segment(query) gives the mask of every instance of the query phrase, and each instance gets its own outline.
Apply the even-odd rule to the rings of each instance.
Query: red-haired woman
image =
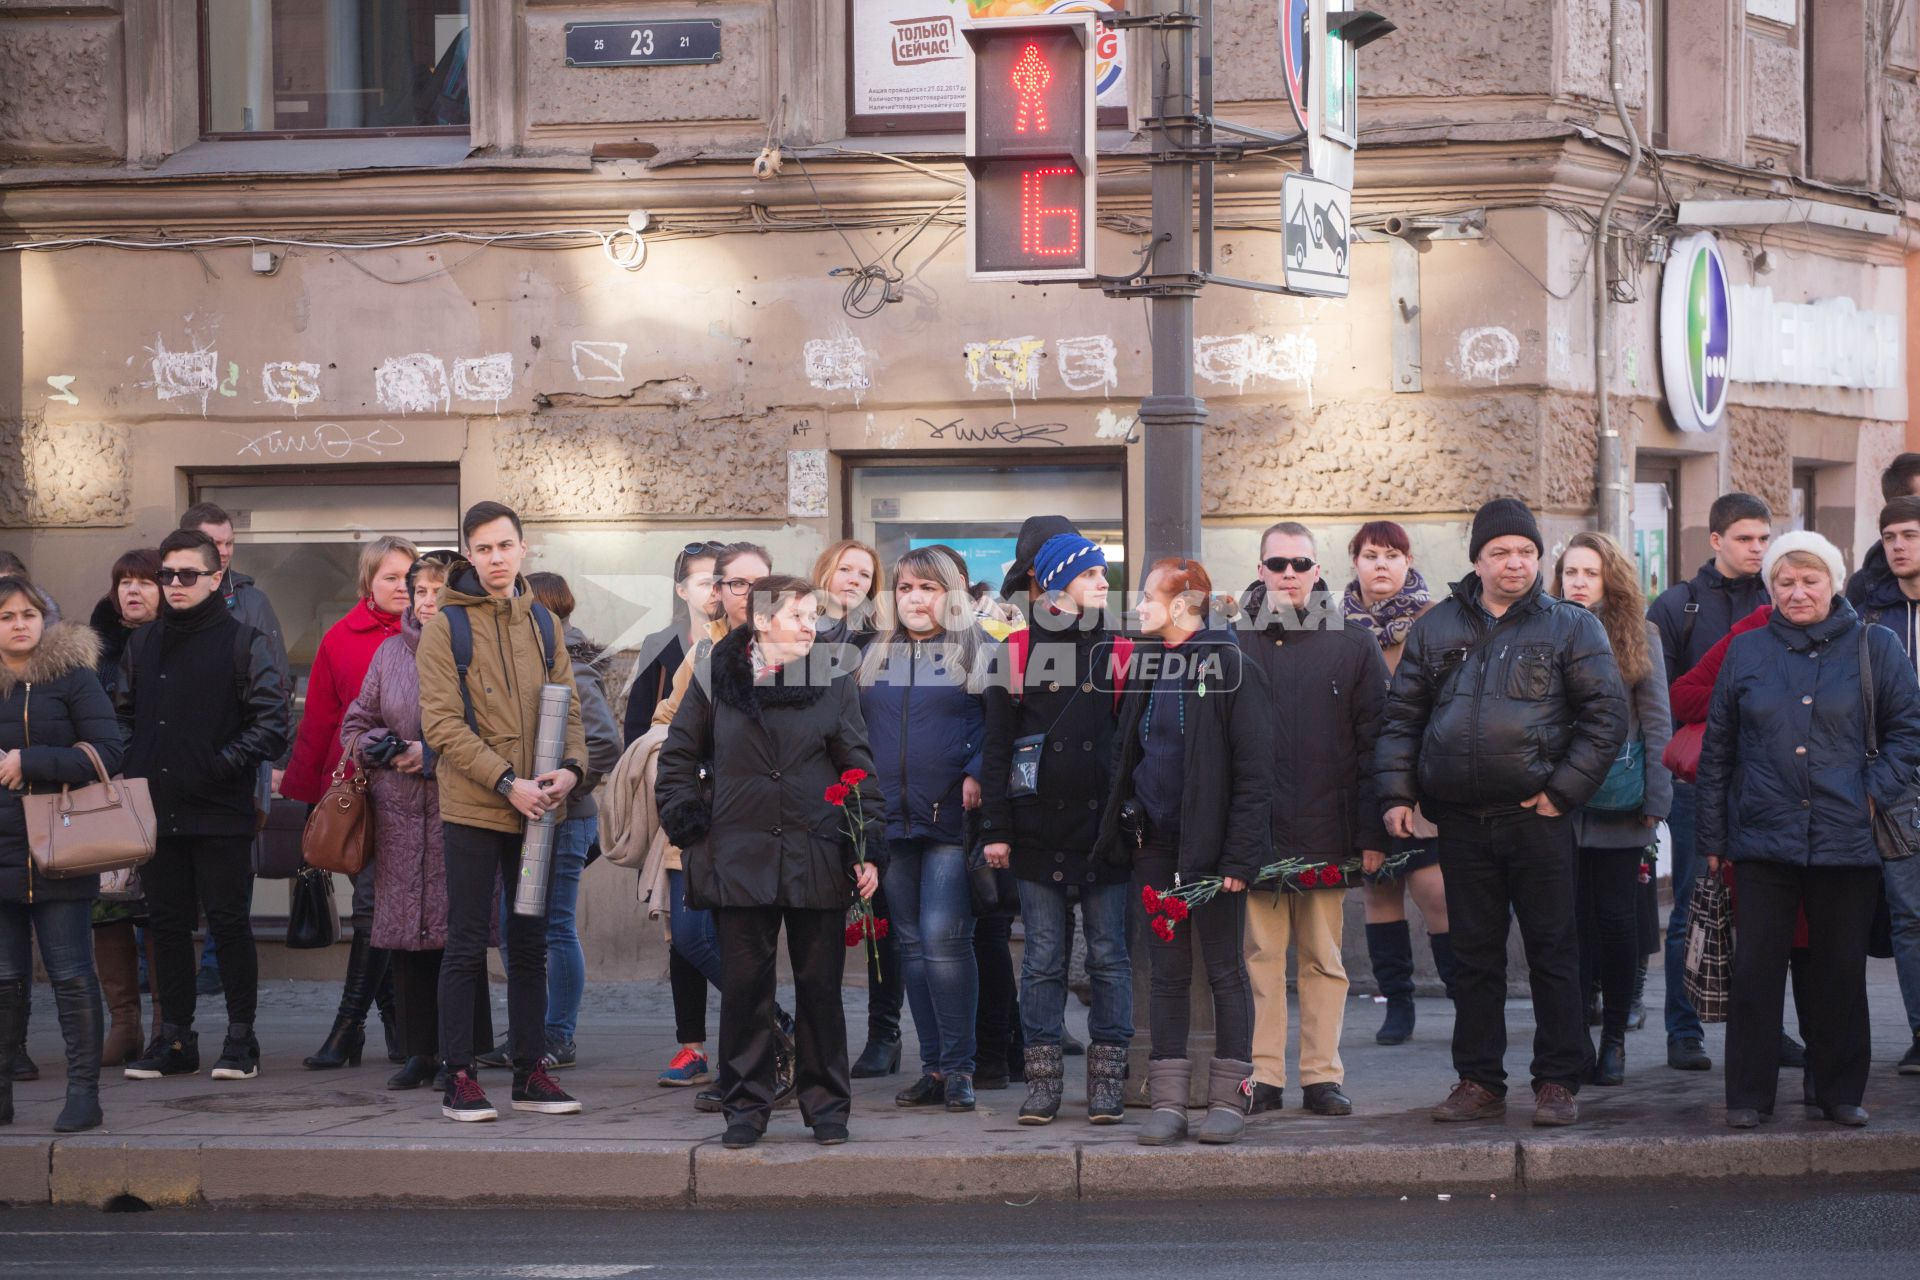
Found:
[[[1136,891],[1163,890],[1204,877],[1220,876],[1225,891],[1196,908],[1181,928],[1194,930],[1200,944],[1215,1007],[1216,1054],[1209,1066],[1208,1113],[1196,1136],[1204,1143],[1232,1143],[1245,1129],[1253,1009],[1244,957],[1244,892],[1270,858],[1273,753],[1266,681],[1257,667],[1245,663],[1233,634],[1210,623],[1212,581],[1196,560],[1172,558],[1155,562],[1147,576],[1138,610],[1144,641],[1132,653],[1118,732],[1118,759],[1097,845],[1097,855],[1131,862]],[[1188,1057],[1189,995],[1194,978],[1191,945],[1184,935],[1154,933],[1147,943],[1151,967],[1149,1091],[1153,1108],[1137,1139],[1142,1145],[1170,1145],[1185,1137],[1192,1065]]]

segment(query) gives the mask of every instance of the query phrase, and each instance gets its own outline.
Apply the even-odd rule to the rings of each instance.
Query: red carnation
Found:
[[[1157,913],[1162,910],[1162,898],[1151,885],[1145,885],[1142,890],[1142,900],[1147,913]]]
[[[877,939],[884,939],[888,936],[889,928],[888,920],[884,918],[879,918],[874,923],[874,932],[873,936]]]
[[[863,939],[863,933],[860,924],[849,924],[846,928],[844,938],[846,946],[850,948],[859,946]]]
[[[1304,887],[1315,887],[1319,882],[1319,877],[1315,869],[1309,868],[1299,873],[1298,883]]]
[[[843,772],[839,781],[849,788],[856,788],[869,776],[866,771],[856,768],[852,768]]]
[[[1330,865],[1322,869],[1320,876],[1320,883],[1327,886],[1339,885],[1342,881],[1343,875],[1340,867]]]
[[[1151,922],[1151,926],[1156,935],[1164,942],[1172,942],[1175,936],[1175,932],[1172,922],[1163,916],[1155,916]]]
[[[846,785],[836,783],[828,787],[823,795],[830,804],[837,806],[844,806],[851,793],[851,788]]]
[[[1169,896],[1162,899],[1161,905],[1168,919],[1173,922],[1179,922],[1187,919],[1190,913],[1188,905],[1184,900],[1177,897]]]

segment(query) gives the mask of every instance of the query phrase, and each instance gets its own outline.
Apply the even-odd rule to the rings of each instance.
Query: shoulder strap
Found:
[[[451,650],[456,669],[457,680],[466,724],[477,735],[477,724],[468,682],[469,669],[473,658],[473,643],[471,623],[464,605],[443,605],[442,612],[448,619]]]
[[[545,669],[551,675],[556,653],[556,622],[551,612],[538,601],[533,601],[531,611],[541,643]]]
[[[1876,695],[1871,662],[1868,627],[1864,622],[1860,628],[1860,672],[1865,723],[1866,753],[1869,759],[1877,758],[1878,754]]]
[[[1685,584],[1689,602],[1682,606],[1684,620],[1680,640],[1678,660],[1683,664],[1687,664],[1690,645],[1700,608],[1693,583],[1690,578]]]

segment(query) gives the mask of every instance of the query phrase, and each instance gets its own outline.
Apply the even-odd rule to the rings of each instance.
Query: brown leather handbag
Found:
[[[361,873],[372,856],[374,829],[365,773],[356,770],[350,778],[347,773],[349,754],[344,751],[332,774],[328,789],[308,817],[302,836],[302,854],[307,865],[352,876]]]
[[[146,779],[109,778],[95,747],[84,742],[74,744],[93,764],[98,780],[78,787],[63,785],[58,793],[27,794],[22,798],[30,855],[35,871],[50,879],[76,878],[140,866],[155,854],[156,819]]]

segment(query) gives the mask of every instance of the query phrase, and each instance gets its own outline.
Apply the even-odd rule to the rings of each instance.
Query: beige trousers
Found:
[[[1287,989],[1287,954],[1290,942],[1297,951],[1297,987],[1300,1015],[1299,1079],[1302,1085],[1345,1081],[1339,1046],[1349,985],[1342,959],[1344,891],[1318,890],[1279,893],[1255,890],[1247,894],[1246,960],[1254,1003],[1253,1077],[1256,1082],[1284,1088],[1287,1080],[1286,1059],[1289,1024]]]

